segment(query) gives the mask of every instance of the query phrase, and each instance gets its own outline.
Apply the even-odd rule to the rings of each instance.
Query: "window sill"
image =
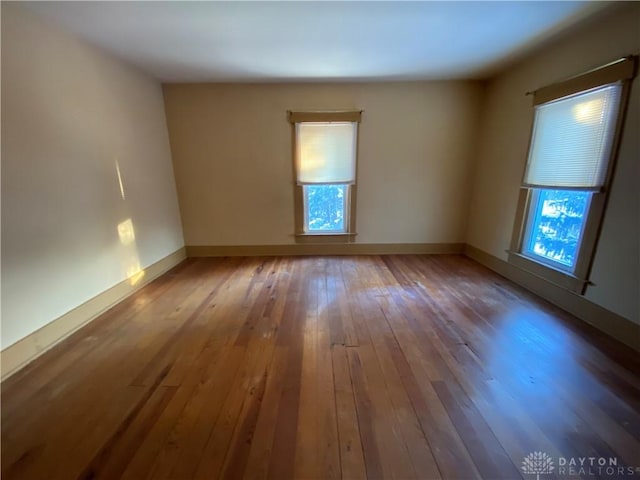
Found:
[[[570,273],[559,269],[556,269],[546,264],[537,262],[530,258],[520,253],[511,251],[507,251],[508,255],[508,262],[516,267],[562,288],[582,296],[589,282]]]
[[[356,233],[344,233],[337,232],[333,233],[298,233],[294,234],[296,243],[352,243],[355,239]]]

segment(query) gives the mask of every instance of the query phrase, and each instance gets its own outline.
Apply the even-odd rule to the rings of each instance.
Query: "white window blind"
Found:
[[[355,181],[357,122],[305,122],[296,124],[296,159],[297,181],[299,185],[310,184],[353,184]]]
[[[536,106],[530,151],[524,178],[524,185],[534,187],[556,187],[577,188],[587,190],[599,190],[605,182],[613,138],[615,132],[621,93],[621,84],[611,84],[583,93],[566,97]]]

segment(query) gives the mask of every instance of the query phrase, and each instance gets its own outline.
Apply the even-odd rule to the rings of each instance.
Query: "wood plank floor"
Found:
[[[640,478],[640,361],[634,352],[462,256],[398,256],[231,258],[190,259],[109,311],[2,384],[2,479],[311,479],[536,479],[536,475],[521,471],[523,458],[532,452],[544,452],[556,462],[554,471],[539,478]],[[560,458],[601,457],[617,461],[616,471],[560,471]]]

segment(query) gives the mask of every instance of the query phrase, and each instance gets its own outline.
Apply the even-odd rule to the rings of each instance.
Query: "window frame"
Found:
[[[600,190],[591,192],[591,197],[586,214],[583,233],[578,247],[578,251],[573,269],[569,270],[556,266],[552,262],[538,261],[523,252],[532,203],[537,192],[545,188],[524,185],[524,179],[520,187],[511,243],[508,253],[508,262],[517,267],[577,294],[583,295],[590,283],[589,278],[604,217],[614,172],[628,104],[631,82],[636,73],[637,56],[629,56],[559,83],[547,86],[533,92],[534,106],[572,95],[580,94],[599,87],[620,82],[621,86],[620,102],[607,165],[607,171],[603,186]],[[532,121],[528,152],[531,150],[533,141],[533,123]],[[555,190],[572,190],[566,187],[554,187]]]
[[[356,208],[359,144],[360,135],[359,128],[363,111],[288,111],[288,119],[291,126],[294,197],[294,235],[297,243],[338,243],[353,242],[356,235]],[[307,231],[307,218],[304,185],[298,184],[296,155],[297,149],[297,137],[296,124],[305,122],[316,123],[351,122],[356,124],[355,167],[355,180],[353,184],[345,184],[347,197],[345,201],[345,209],[344,216],[345,232],[332,231],[314,232]]]

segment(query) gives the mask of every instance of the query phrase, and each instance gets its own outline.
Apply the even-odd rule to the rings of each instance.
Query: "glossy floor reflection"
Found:
[[[638,355],[463,256],[397,256],[230,258],[190,259],[88,325],[2,385],[2,479],[143,478],[315,479],[346,478],[456,479],[575,478],[567,469],[572,458],[612,458],[629,473],[640,463],[640,373]]]

